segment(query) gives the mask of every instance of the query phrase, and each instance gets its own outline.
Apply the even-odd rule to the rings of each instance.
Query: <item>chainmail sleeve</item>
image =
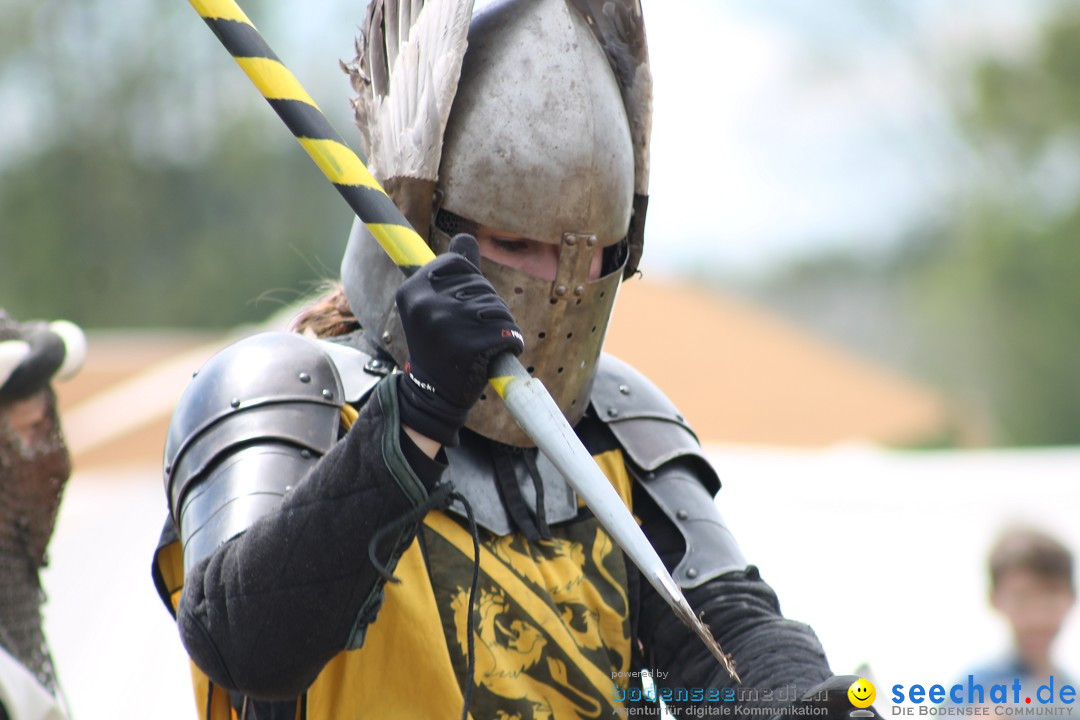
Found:
[[[782,617],[776,594],[761,577],[756,567],[748,566],[745,570],[730,572],[685,591],[689,604],[701,615],[724,650],[732,655],[742,680],[741,686],[736,685],[696,636],[677,618],[664,601],[647,583],[641,582],[638,634],[643,647],[645,666],[657,671],[657,685],[671,690],[676,699],[684,688],[691,698],[693,689],[733,688],[737,701],[746,706],[758,705],[765,690],[785,690],[798,696],[832,676],[823,650],[811,627]],[[642,521],[642,528],[671,571],[684,554],[683,540],[671,523],[644,492],[635,492],[635,511]],[[670,708],[691,703],[675,699],[667,702]],[[695,704],[708,704],[708,699]]]
[[[41,609],[46,597],[38,574],[47,564],[46,549],[52,534],[63,492],[71,470],[69,454],[62,434],[53,391],[47,388],[18,403],[17,410],[10,403],[0,411],[0,646],[28,669],[41,684],[55,694],[57,690],[55,671],[43,629]],[[17,412],[34,419],[27,425],[15,423],[10,416]]]

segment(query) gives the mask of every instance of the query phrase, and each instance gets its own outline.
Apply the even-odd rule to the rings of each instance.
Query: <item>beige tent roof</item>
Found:
[[[949,420],[941,399],[929,391],[798,330],[761,311],[722,295],[677,285],[635,280],[622,288],[606,343],[607,350],[636,366],[664,389],[693,425],[704,442],[823,446],[851,440],[906,445],[946,434]],[[246,328],[236,333],[206,334],[163,332],[90,333],[87,365],[77,378],[58,387],[66,435],[79,470],[107,465],[160,463],[170,412],[194,370],[231,339],[257,330]]]
[[[817,447],[846,442],[867,442],[898,446],[937,440],[951,433],[951,422],[944,400],[931,390],[812,335],[760,309],[723,294],[686,285],[651,281],[630,281],[621,288],[605,345],[607,351],[630,362],[660,386],[694,427],[703,442]]]

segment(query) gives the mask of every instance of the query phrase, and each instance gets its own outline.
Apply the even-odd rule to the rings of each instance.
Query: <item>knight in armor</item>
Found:
[[[68,321],[20,323],[0,310],[0,719],[57,720],[64,716],[58,694],[58,682],[43,628],[42,609],[45,599],[39,573],[47,563],[47,547],[53,532],[62,496],[72,468],[61,427],[52,380],[72,377],[85,359],[85,339],[80,329]]]
[[[177,406],[167,440],[164,473],[170,511],[154,562],[154,579],[191,656],[199,716],[217,718],[596,718],[658,709],[640,699],[660,695],[677,718],[688,706],[722,702],[767,703],[775,690],[814,698],[846,717],[848,678],[834,677],[812,630],[782,617],[775,594],[743,556],[712,501],[720,482],[683,417],[648,379],[601,349],[619,283],[634,277],[642,253],[648,188],[651,79],[639,1],[503,0],[473,14],[471,2],[372,2],[350,66],[363,150],[375,174],[438,257],[406,280],[361,223],[354,224],[341,269],[341,287],[303,314],[294,333],[259,334],[221,351],[199,371]],[[512,351],[548,391],[742,674],[739,687],[623,555],[568,483],[516,424],[487,383],[490,358]],[[657,688],[642,689],[642,670],[650,670]]]

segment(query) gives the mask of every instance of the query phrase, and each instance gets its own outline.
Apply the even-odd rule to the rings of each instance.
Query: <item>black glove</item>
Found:
[[[457,431],[464,425],[469,411],[479,398],[487,382],[489,361],[497,354],[508,351],[518,355],[524,350],[523,337],[506,304],[479,270],[480,254],[476,239],[460,233],[451,242],[449,251],[421,268],[399,287],[396,299],[409,352],[409,359],[398,382],[401,423],[445,445],[457,445]]]

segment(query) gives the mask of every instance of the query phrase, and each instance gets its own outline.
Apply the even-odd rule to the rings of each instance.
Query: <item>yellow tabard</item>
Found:
[[[569,720],[611,717],[620,703],[614,700],[616,684],[623,688],[629,666],[631,644],[624,556],[593,517],[552,528],[553,539],[530,543],[519,533],[497,538],[481,530],[480,573],[474,620],[475,663],[472,717],[501,720]],[[473,539],[462,521],[437,511],[427,516],[422,530],[427,564],[417,538],[394,570],[401,583],[386,585],[386,599],[360,650],[341,653],[329,663],[307,694],[307,717],[316,720],[359,717],[400,720],[460,717],[466,680],[468,600],[473,568]],[[628,505],[631,487],[619,450],[598,455],[596,459]]]
[[[528,542],[519,532],[500,538],[481,530],[479,581],[474,619],[475,670],[473,676],[472,717],[483,720],[567,720],[611,717],[622,703],[615,700],[617,685],[625,690],[631,647],[627,578],[623,555],[593,517],[552,527],[553,539]],[[469,592],[473,570],[473,539],[462,520],[441,512],[431,512],[421,530],[427,561],[419,535],[401,558],[393,573],[401,582],[386,584],[385,600],[360,649],[341,652],[328,663],[297,707],[296,717],[311,720],[460,718],[466,681]],[[226,694],[209,684],[204,674],[192,665],[196,704],[201,717],[231,718]],[[630,483],[620,450],[612,450],[594,457],[629,508],[631,497]],[[158,562],[172,567],[165,577],[175,606],[182,584],[178,543],[160,552]]]

